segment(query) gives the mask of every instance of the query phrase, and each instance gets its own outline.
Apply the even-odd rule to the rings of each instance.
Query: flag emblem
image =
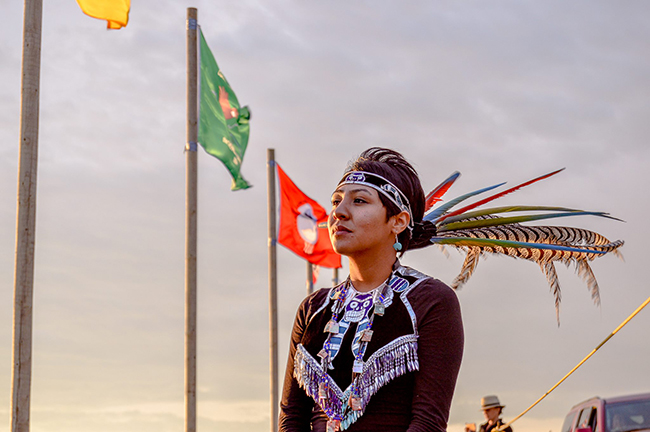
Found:
[[[318,240],[318,222],[310,203],[305,203],[298,208],[299,213],[296,219],[296,223],[298,232],[305,243],[304,246],[304,252],[310,255],[314,252],[314,246]]]
[[[278,242],[306,260],[316,265],[331,268],[341,268],[341,258],[332,248],[327,228],[319,228],[319,224],[327,221],[328,215],[324,208],[306,195],[299,189],[276,163],[280,189],[280,227],[278,235]]]

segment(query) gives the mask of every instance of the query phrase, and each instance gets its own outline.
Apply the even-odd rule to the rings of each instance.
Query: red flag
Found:
[[[307,196],[299,189],[276,163],[280,187],[280,226],[278,238],[278,242],[300,256],[313,264],[330,268],[341,268],[341,257],[333,250],[327,229],[318,227],[319,223],[327,221],[328,215],[324,208],[315,201]]]

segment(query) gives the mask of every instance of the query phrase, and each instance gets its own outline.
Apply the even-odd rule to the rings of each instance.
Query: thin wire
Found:
[[[640,306],[594,349],[579,363],[557,383],[529,407],[508,423],[497,429],[497,432],[502,432],[513,423],[524,415],[529,411],[560,385],[560,384],[574,372],[583,364],[610,339],[635,316],[650,303],[650,297],[648,297]]]

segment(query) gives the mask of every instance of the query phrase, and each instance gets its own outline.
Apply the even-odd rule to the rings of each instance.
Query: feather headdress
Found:
[[[460,273],[452,283],[452,288],[457,289],[467,282],[475,270],[481,256],[486,253],[500,254],[534,261],[540,266],[547,279],[555,300],[556,316],[559,324],[559,307],[561,299],[560,285],[555,268],[555,261],[568,265],[575,264],[577,272],[586,282],[594,302],[598,305],[600,300],[598,283],[588,262],[609,252],[620,256],[618,250],[624,243],[620,240],[612,242],[596,232],[578,228],[554,226],[528,226],[520,223],[581,215],[589,215],[618,220],[607,213],[580,210],[562,207],[534,206],[507,206],[479,209],[483,205],[521,188],[557,174],[561,169],[528,181],[458,209],[452,210],[461,202],[499,187],[505,183],[491,186],[468,193],[436,206],[459,176],[457,171],[426,196],[425,216],[422,223],[423,229],[431,233],[428,241],[443,246],[453,246],[465,252],[466,256]],[[426,244],[420,244],[413,247],[421,247]]]

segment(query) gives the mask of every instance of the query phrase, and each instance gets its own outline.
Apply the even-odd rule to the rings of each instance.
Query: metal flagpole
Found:
[[[307,290],[307,296],[311,295],[314,291],[314,284],[313,280],[314,276],[313,271],[313,265],[308,260],[307,263],[307,284],[306,282]]]
[[[268,206],[268,238],[269,258],[268,262],[269,274],[269,333],[270,355],[270,417],[271,421],[270,432],[278,432],[278,412],[279,408],[278,391],[278,358],[277,311],[277,261],[276,250],[277,246],[275,188],[275,166],[274,149],[269,148],[267,151],[267,184]]]
[[[186,233],[185,256],[185,432],[196,432],[196,343],[197,337],[196,333],[197,285],[197,143],[198,139],[197,124],[197,18],[198,14],[196,8],[187,8],[187,34],[186,38],[187,54],[187,119],[186,136],[187,140],[185,149],[186,161]]]
[[[13,354],[12,363],[12,432],[28,432],[30,424],[30,401],[32,346],[32,321],[34,265],[37,167],[38,144],[40,61],[41,42],[42,0],[25,0],[24,7],[23,52],[21,94],[21,112],[19,166],[17,200],[16,245],[14,292]]]
[[[333,276],[332,280],[333,286],[334,286],[338,285],[339,281],[339,268],[334,268],[333,271]]]

